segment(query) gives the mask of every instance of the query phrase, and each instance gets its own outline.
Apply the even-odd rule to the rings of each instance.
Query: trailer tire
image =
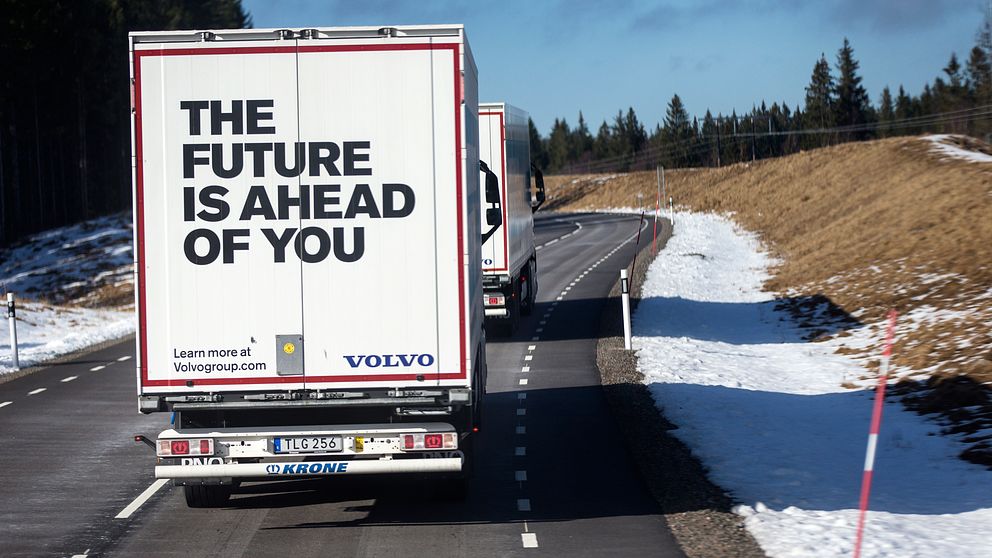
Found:
[[[533,261],[529,261],[526,265],[525,272],[527,291],[527,295],[526,299],[521,301],[521,315],[528,316],[532,314],[535,306],[536,301],[534,269]]]
[[[225,504],[230,497],[233,490],[231,486],[221,485],[184,485],[184,492],[187,506],[191,508],[208,508],[219,507]]]

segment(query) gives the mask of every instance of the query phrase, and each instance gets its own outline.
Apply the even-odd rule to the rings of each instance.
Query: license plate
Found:
[[[330,452],[338,452],[342,451],[342,436],[300,436],[298,437],[278,437],[274,438],[274,449],[275,453],[307,453]]]

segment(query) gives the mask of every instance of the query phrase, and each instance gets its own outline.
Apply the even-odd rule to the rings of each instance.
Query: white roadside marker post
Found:
[[[672,225],[674,226],[674,213],[673,198],[669,196],[669,200],[670,220]]]
[[[880,369],[879,383],[876,390],[865,460],[859,504],[859,512],[853,556],[855,558],[860,558],[863,535],[871,488],[878,435],[879,435],[893,343],[894,339],[897,314],[895,310],[890,310],[888,317],[888,324]]]
[[[12,365],[15,370],[19,370],[19,364],[17,340],[16,330],[15,305],[14,293],[8,292],[7,295],[7,313],[9,324],[9,330],[12,360]]]
[[[623,321],[624,333],[625,349],[631,350],[632,346],[631,337],[631,324],[630,309],[629,288],[628,273],[626,268],[620,270],[620,276],[622,292],[622,299]]]

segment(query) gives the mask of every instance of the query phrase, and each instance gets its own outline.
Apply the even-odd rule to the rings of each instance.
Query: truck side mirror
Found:
[[[502,216],[500,208],[488,208],[486,212],[486,220],[488,225],[496,227],[500,226],[502,223]]]
[[[486,202],[490,204],[499,204],[501,200],[499,188],[498,179],[495,173],[490,172],[486,174],[485,192]]]
[[[479,164],[481,172],[485,173],[486,177],[485,182],[485,202],[493,206],[486,209],[486,222],[490,229],[488,232],[482,234],[482,243],[485,244],[492,235],[503,225],[502,216],[501,199],[498,178],[489,168],[485,162],[480,160]]]
[[[545,187],[543,178],[543,174],[538,167],[531,162],[531,169],[534,173],[536,189],[536,204],[532,206],[532,213],[536,213],[546,199]]]

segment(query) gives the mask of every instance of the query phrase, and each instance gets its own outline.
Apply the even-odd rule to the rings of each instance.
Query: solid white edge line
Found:
[[[115,519],[127,519],[135,512],[149,499],[166,484],[169,482],[169,479],[157,479],[126,507],[119,513],[115,517]]]
[[[522,543],[523,548],[539,548],[537,537],[535,533],[521,533]]]
[[[28,393],[29,396],[39,394],[47,390],[47,388],[41,387],[43,388],[38,388],[29,392]]]
[[[70,376],[65,378],[64,378],[59,382],[65,383],[70,382],[78,378],[78,376]]]
[[[10,401],[6,401],[4,402],[0,402],[0,408],[2,408],[12,404],[14,402]]]

